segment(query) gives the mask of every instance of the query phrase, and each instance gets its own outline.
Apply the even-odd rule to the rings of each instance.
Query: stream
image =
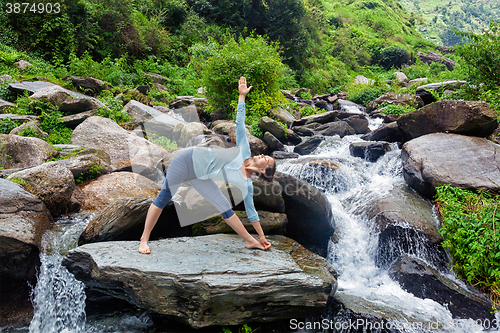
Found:
[[[277,164],[277,170],[294,176],[315,186],[325,193],[331,205],[336,227],[335,242],[330,241],[327,259],[339,273],[337,297],[354,300],[371,308],[371,313],[377,313],[378,317],[389,318],[379,330],[371,331],[398,332],[447,332],[460,333],[483,332],[499,332],[491,322],[489,330],[484,323],[476,323],[473,319],[463,320],[453,319],[449,309],[432,300],[418,298],[405,291],[389,277],[387,269],[377,267],[375,260],[378,236],[374,223],[363,214],[369,199],[385,196],[393,187],[404,185],[402,173],[401,150],[393,143],[390,151],[373,163],[351,156],[349,152],[349,143],[361,141],[359,134],[342,138],[329,137],[310,155],[291,160],[280,160]],[[85,307],[86,296],[83,283],[77,280],[60,264],[64,254],[77,245],[78,237],[95,215],[77,214],[58,219],[43,238],[40,268],[38,274],[38,283],[33,291],[34,318],[28,327],[0,327],[0,332],[60,333],[128,332],[132,333],[155,332],[154,322],[147,311],[139,311],[134,313],[117,311],[105,316],[88,316]],[[332,314],[328,310],[319,318],[308,318],[302,327],[291,327],[291,332],[366,332],[366,322],[364,328],[342,325],[351,319],[343,314]],[[312,157],[337,161],[339,168],[329,172],[298,163],[302,159]],[[424,260],[430,255],[423,248],[412,254]],[[381,125],[380,120],[369,123],[372,129]],[[497,312],[496,317],[500,324],[500,317]],[[436,226],[440,222],[435,216]],[[453,279],[453,273],[446,273]],[[319,322],[323,324],[314,326]]]

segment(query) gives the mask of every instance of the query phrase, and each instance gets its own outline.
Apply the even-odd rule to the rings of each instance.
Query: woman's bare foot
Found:
[[[139,247],[139,253],[146,254],[150,254],[151,252],[151,250],[148,244],[148,241],[143,241],[141,240]]]
[[[245,241],[245,247],[249,249],[256,248],[263,250],[266,250],[266,248],[258,241],[252,237],[253,240]]]

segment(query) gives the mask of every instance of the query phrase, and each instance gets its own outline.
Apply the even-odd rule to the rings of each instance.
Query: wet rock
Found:
[[[408,106],[412,106],[416,108],[421,108],[424,104],[423,100],[418,96],[407,94],[403,94],[392,92],[388,92],[379,97],[373,101],[368,105],[367,110],[369,112],[376,110],[378,106],[384,104],[382,103],[390,104]]]
[[[364,115],[352,115],[342,120],[344,120],[349,126],[351,126],[354,130],[355,134],[364,134],[368,132],[369,131],[368,126],[369,122],[368,121]]]
[[[335,121],[339,114],[339,111],[328,111],[330,112],[326,112],[313,115],[305,117],[302,118],[293,122],[292,127],[306,125],[312,123],[317,123],[324,124]]]
[[[274,151],[271,156],[276,159],[281,159],[298,158],[300,155],[297,153],[293,152],[275,151]]]
[[[282,143],[273,135],[269,132],[265,132],[264,135],[263,140],[268,146],[271,152],[272,151],[285,151],[285,149]]]
[[[368,141],[366,142],[359,142],[351,143],[349,147],[350,154],[355,157],[359,157],[365,159],[370,162],[374,162],[376,161],[387,152],[391,149],[389,143],[385,142]]]
[[[314,130],[308,127],[304,126],[295,126],[294,128],[293,126],[293,131],[299,135],[306,136],[313,136],[314,134]],[[320,124],[316,123],[314,124],[318,124],[318,125]]]
[[[253,321],[271,321],[283,318],[303,317],[322,314],[328,297],[336,291],[336,273],[326,260],[309,252],[293,240],[282,236],[271,236],[267,238],[273,245],[270,251],[245,250],[240,236],[219,234],[199,237],[186,237],[150,242],[152,253],[144,256],[136,251],[140,242],[112,242],[88,244],[77,248],[67,253],[62,264],[79,279],[83,280],[88,287],[128,301],[133,304],[166,315],[174,316],[179,320],[197,328],[213,325],[237,325]]]
[[[6,135],[0,134],[0,166],[5,169],[18,168],[23,168],[39,164],[44,162],[48,159],[56,156],[57,154],[56,150],[46,142],[40,139],[32,137],[26,137],[15,135]]]
[[[441,132],[460,134],[471,136],[486,137],[490,135],[498,127],[497,116],[495,110],[489,107],[488,103],[482,101],[443,100],[427,105],[418,110],[401,115],[397,120],[398,126],[401,131],[404,142],[426,134]]]
[[[403,255],[396,260],[391,266],[389,273],[392,278],[400,283],[402,288],[420,298],[427,299],[432,299],[448,308],[454,318],[481,320],[484,323],[486,319],[492,322],[495,320],[495,316],[492,312],[492,303],[488,297],[471,287],[459,284],[443,274],[422,260],[408,255]]]
[[[90,182],[79,185],[75,191],[73,196],[75,200],[81,203],[81,207],[85,210],[96,211],[102,210],[114,200],[121,197],[130,198],[140,198],[144,199],[151,198],[155,198],[159,192],[160,186],[145,177],[129,172],[115,172],[98,177]]]
[[[157,162],[168,154],[166,150],[145,139],[128,132],[122,128],[112,120],[97,116],[93,116],[87,119],[74,130],[71,139],[71,143],[80,146],[101,150],[108,154],[111,160],[111,166],[113,170],[129,170],[142,175],[155,179],[157,174],[155,166]]]
[[[285,213],[288,217],[287,232],[287,236],[296,240],[301,244],[312,251],[325,257],[327,248],[328,242],[334,231],[334,223],[332,215],[330,203],[323,194],[318,189],[299,179],[289,175],[280,172],[276,172],[275,179],[281,185],[283,196],[285,203]]]
[[[50,224],[52,218],[46,207],[38,197],[26,191],[19,185],[4,179],[0,179],[0,281],[5,277],[25,280],[33,278],[36,273],[36,268],[39,264],[39,248],[42,235]]]
[[[356,134],[355,131],[347,122],[343,121],[336,121],[338,122],[333,122],[324,124],[316,128],[315,131],[316,135],[328,136],[339,135],[341,138],[347,135],[352,135]]]
[[[408,185],[424,196],[431,198],[435,195],[435,188],[440,185],[447,184],[465,189],[492,191],[500,191],[500,146],[484,138],[471,137],[454,134],[435,133],[422,136],[405,143],[402,150],[403,170],[403,175]]]
[[[315,135],[305,140],[300,144],[294,147],[294,152],[299,154],[302,155],[307,155],[312,153],[325,139],[325,137],[321,135]]]
[[[92,110],[96,110],[100,108],[106,106],[102,102],[95,98],[78,98],[74,99],[68,99],[63,101],[59,109],[62,112],[66,114],[77,114],[83,112]]]
[[[288,126],[292,126],[291,125],[296,119],[291,113],[284,109],[280,107],[275,108],[277,109],[272,109],[270,112],[271,115],[283,123]]]
[[[217,215],[206,220],[192,225],[193,236],[198,236],[225,233],[235,233],[233,229],[226,223],[220,214]],[[276,234],[283,235],[286,229],[287,219],[286,214],[268,212],[259,210],[258,212],[261,226],[266,236],[269,235]],[[255,230],[249,220],[245,211],[234,211],[241,221],[246,229],[251,233],[255,233]]]
[[[57,215],[68,211],[71,197],[76,185],[72,173],[66,168],[55,162],[49,162],[11,174],[6,180],[12,180],[16,179],[25,181],[29,189],[41,199],[53,215]]]
[[[361,135],[361,139],[368,141],[376,141],[397,142],[402,142],[402,137],[401,132],[398,126],[397,122],[393,122],[386,125],[382,126],[375,130],[362,136]]]

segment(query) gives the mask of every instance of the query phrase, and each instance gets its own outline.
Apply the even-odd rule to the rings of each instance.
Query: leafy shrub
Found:
[[[304,107],[300,108],[300,113],[302,117],[304,117],[309,116],[314,114],[315,112],[314,108],[310,107]]]
[[[355,103],[361,104],[366,106],[372,101],[391,90],[386,87],[381,87],[375,86],[358,84],[353,86],[348,92],[349,99]]]
[[[444,239],[443,246],[450,250],[453,257],[454,267],[457,274],[469,283],[490,293],[494,306],[500,305],[500,213],[498,209],[500,201],[500,196],[481,191],[476,193],[447,185],[443,185],[436,188],[437,193],[435,198],[439,213],[444,224],[440,231]]]
[[[388,114],[400,115],[406,113],[414,111],[416,109],[413,107],[400,105],[398,104],[389,104],[384,107],[384,108],[381,112],[381,113]]]
[[[240,76],[245,76],[249,86],[253,86],[252,90],[247,96],[247,110],[249,118],[253,116],[262,116],[285,99],[280,91],[280,76],[283,66],[276,45],[268,42],[262,37],[251,37],[237,41],[230,39],[228,43],[220,48],[207,62],[204,72],[203,80],[207,89],[206,94],[212,109],[219,110],[228,115],[235,109],[238,92],[238,80]]]
[[[456,52],[462,59],[472,83],[477,84],[485,84],[490,87],[500,86],[500,21],[491,21],[489,29],[477,34],[471,33],[459,33],[464,37],[468,38],[468,42],[456,46]]]
[[[176,150],[178,148],[176,142],[171,141],[171,140],[166,137],[162,136],[159,136],[153,133],[148,135],[148,140],[162,147],[169,152],[172,151]]]
[[[34,128],[29,126],[22,129],[22,131],[17,135],[28,137],[42,138],[41,137],[40,133]]]
[[[305,91],[301,91],[299,94],[299,97],[306,100],[312,100],[312,96],[309,92]]]
[[[378,58],[376,62],[387,70],[393,67],[400,68],[404,64],[410,62],[410,57],[407,51],[400,47],[392,45],[386,48],[382,49]]]
[[[3,118],[5,119],[0,119],[0,133],[3,134],[9,134],[11,130],[15,128],[20,125],[15,121],[10,118]]]
[[[110,91],[104,90],[98,98],[107,106],[99,108],[96,114],[98,116],[109,118],[118,123],[124,122],[128,122],[131,120],[131,116],[127,112],[123,111],[123,105],[120,101],[115,99],[113,95]]]
[[[51,105],[51,108],[47,107],[46,110],[42,111],[40,116],[42,120],[40,124],[43,131],[49,134],[49,136],[46,141],[51,144],[70,144],[72,134],[73,130],[64,126],[61,119],[62,115],[60,111],[55,107]]]

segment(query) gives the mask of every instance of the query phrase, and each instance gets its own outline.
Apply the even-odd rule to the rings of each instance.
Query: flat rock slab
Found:
[[[16,93],[24,93],[26,90],[31,95],[35,93],[39,89],[56,86],[58,85],[49,82],[41,81],[35,81],[31,82],[25,81],[26,82],[14,83],[9,84],[8,89]],[[92,97],[77,92],[64,89],[68,92],[75,98],[82,98],[89,99]]]
[[[465,189],[492,191],[496,192],[500,191],[500,146],[484,138],[472,137],[454,134],[435,133],[422,136],[409,141],[403,145],[402,153],[403,167],[403,175],[408,185],[424,196],[431,198],[435,195],[435,187],[446,184]]]
[[[325,259],[308,251],[295,241],[283,236],[269,236],[268,240],[273,244],[270,250],[264,251],[245,248],[240,236],[220,234],[197,237],[184,237],[150,242],[152,252],[149,256],[138,253],[139,241],[94,243],[82,246],[68,252],[62,264],[79,279],[83,280],[88,286],[136,305],[164,315],[169,315],[196,328],[214,325],[237,325],[253,321],[271,321],[286,318],[300,318],[321,314],[325,308],[328,297],[336,292],[336,272]]]

